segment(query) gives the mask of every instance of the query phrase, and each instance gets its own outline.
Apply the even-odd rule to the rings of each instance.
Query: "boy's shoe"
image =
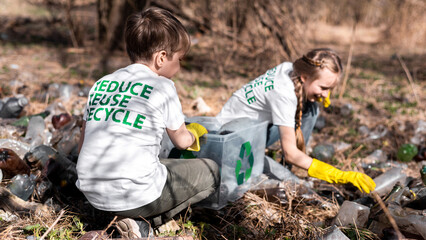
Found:
[[[150,236],[154,236],[153,231],[149,223],[143,220],[137,220],[130,218],[124,218],[117,221],[116,225],[117,229],[120,234],[122,238],[130,238],[130,239],[146,237]]]

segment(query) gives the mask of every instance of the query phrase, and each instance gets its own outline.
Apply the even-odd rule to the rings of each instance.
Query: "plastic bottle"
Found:
[[[59,129],[71,121],[72,118],[71,117],[68,113],[64,113],[60,114],[52,116],[52,124],[55,129]]]
[[[43,118],[45,118],[51,113],[47,110],[40,113],[26,116],[23,116],[17,120],[12,123],[13,126],[27,127],[30,120],[32,118],[36,116],[39,116]]]
[[[46,129],[46,126],[43,118],[39,116],[34,116],[36,117],[31,118],[28,124],[27,131],[24,140],[29,143],[31,147],[35,147],[48,142],[50,136],[50,132]]]
[[[376,187],[374,191],[380,196],[383,196],[387,194],[393,189],[394,185],[398,182],[405,184],[406,176],[403,172],[402,174],[402,168],[397,167],[399,168],[393,168],[386,172],[373,179],[376,184]]]
[[[349,201],[344,201],[338,213],[338,214],[334,220],[334,223],[339,226],[349,226],[351,225],[359,227],[365,227],[366,224],[370,213],[370,208],[368,208],[368,207],[355,202]]]
[[[26,153],[23,159],[25,160],[28,165],[32,168],[36,168],[40,170],[41,170],[45,167],[47,163],[50,158],[55,158],[58,153],[55,149],[49,146],[45,145],[40,145],[34,148],[33,148]]]
[[[25,106],[28,105],[28,100],[24,97],[11,97],[5,102],[0,112],[0,117],[3,118],[17,118],[20,114]]]
[[[29,174],[30,172],[30,168],[13,150],[6,148],[0,148],[0,167],[2,170],[5,176],[5,178],[11,178],[16,175],[21,174]]]
[[[418,151],[417,147],[415,145],[411,144],[404,144],[398,149],[397,156],[397,157],[400,161],[405,162],[410,162],[413,158],[413,157],[417,155]]]
[[[421,169],[420,170],[421,177],[424,184],[426,185],[426,165],[423,165]]]
[[[17,175],[11,179],[11,184],[7,187],[9,188],[11,192],[20,198],[25,201],[29,199],[33,192],[35,187],[35,184],[36,176],[32,174],[29,176],[25,174],[19,174]]]
[[[330,161],[333,157],[335,153],[335,150],[333,145],[329,144],[318,144],[320,145],[316,145],[313,149],[312,154],[313,157],[323,161]]]

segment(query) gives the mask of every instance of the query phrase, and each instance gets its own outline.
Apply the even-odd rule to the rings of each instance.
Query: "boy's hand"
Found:
[[[346,184],[346,183],[350,182],[361,191],[364,192],[369,193],[375,189],[376,185],[374,181],[368,176],[362,173],[351,171],[342,171],[326,163],[320,161],[314,158],[312,163],[308,171],[309,176],[324,180],[330,183]]]
[[[199,138],[208,132],[205,127],[200,124],[196,123],[191,123],[187,125],[186,126],[187,130],[191,132],[195,138],[195,140],[193,144],[185,150],[194,151],[199,151],[200,149],[200,143]]]
[[[328,108],[331,103],[330,99],[330,95],[331,93],[329,90],[328,95],[325,99],[321,97],[317,99],[318,102],[322,102],[324,107],[327,108]]]

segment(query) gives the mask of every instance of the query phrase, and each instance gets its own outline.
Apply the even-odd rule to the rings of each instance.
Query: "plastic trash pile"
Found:
[[[380,197],[380,201],[372,195],[361,195],[353,188],[347,191],[310,179],[300,179],[285,167],[268,156],[256,157],[257,152],[263,152],[264,147],[258,151],[254,142],[260,138],[256,134],[260,126],[251,123],[254,127],[248,135],[253,138],[250,143],[245,142],[244,123],[240,121],[222,125],[212,122],[216,131],[211,132],[205,146],[209,146],[221,155],[217,157],[229,171],[223,171],[223,189],[229,190],[238,189],[257,191],[262,190],[273,192],[282,204],[288,204],[284,190],[276,187],[283,182],[292,182],[305,188],[305,199],[314,194],[336,199],[340,207],[339,212],[326,227],[330,227],[328,233],[324,234],[324,239],[345,239],[343,227],[354,227],[370,231],[382,238],[394,235],[416,238],[426,238],[426,152],[424,144],[426,134],[425,121],[418,121],[412,142],[401,145],[396,156],[399,161],[392,162],[380,148],[363,158],[362,167],[366,172],[376,170],[375,180],[377,187],[374,194]],[[74,184],[77,177],[75,168],[78,156],[78,144],[82,122],[81,114],[73,115],[67,112],[59,102],[53,103],[38,113],[31,115],[22,114],[24,108],[30,103],[25,96],[17,96],[0,100],[0,169],[1,185],[24,201],[35,201],[55,206],[55,196],[78,198],[84,198]],[[332,162],[335,153],[348,146],[344,143],[332,144],[323,143],[313,147],[311,155],[321,160]],[[382,125],[372,130],[362,126],[357,130],[367,138],[374,140],[382,137],[389,131]],[[403,173],[408,163],[413,161],[420,165],[420,178],[413,178]],[[226,158],[234,151],[228,150],[230,143],[238,145],[235,158]],[[78,91],[55,85],[48,88],[57,89],[67,89],[68,93],[79,94]],[[351,107],[345,105],[341,112],[350,115]],[[215,206],[224,207],[220,199],[214,199]],[[221,191],[216,197],[228,197],[229,193]],[[70,99],[70,95],[64,94],[63,99]],[[239,163],[237,172],[234,160]],[[258,181],[265,176],[267,181]],[[250,179],[250,174],[257,177]]]

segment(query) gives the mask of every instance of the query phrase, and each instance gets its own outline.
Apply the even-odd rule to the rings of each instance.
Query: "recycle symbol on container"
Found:
[[[239,185],[243,184],[243,183],[249,179],[251,175],[254,162],[254,158],[251,149],[252,148],[250,143],[249,141],[242,144],[241,147],[240,151],[239,158],[237,161],[235,171],[237,183]],[[247,160],[248,158],[249,168],[245,170],[241,170],[245,157],[245,155]]]

